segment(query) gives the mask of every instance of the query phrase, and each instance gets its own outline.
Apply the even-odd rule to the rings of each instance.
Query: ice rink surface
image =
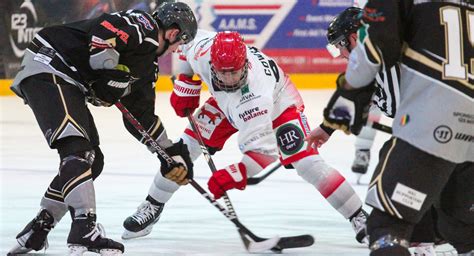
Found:
[[[107,236],[125,244],[125,255],[247,255],[234,225],[190,186],[182,187],[166,205],[161,218],[150,235],[133,240],[121,241],[123,219],[135,212],[136,208],[145,198],[155,173],[159,168],[159,160],[125,130],[120,111],[114,107],[101,109],[90,105],[101,139],[101,148],[105,156],[105,165],[102,174],[95,182],[98,221],[104,225]],[[282,168],[261,183],[243,191],[231,191],[229,195],[241,222],[255,234],[264,237],[312,234],[316,241],[312,247],[284,250],[283,255],[368,255],[368,249],[357,243],[350,223],[328,204],[315,188],[304,181],[294,171]],[[42,195],[58,169],[59,159],[56,151],[49,149],[30,108],[17,97],[0,97],[0,167],[1,189],[0,232],[0,255],[5,255],[15,243],[15,236],[37,213]],[[324,159],[343,174],[351,183],[359,196],[365,200],[367,185],[355,185],[356,177],[350,169],[354,154],[354,136],[347,136],[339,131],[319,150]],[[176,117],[169,104],[169,93],[158,93],[155,111],[164,123],[170,138],[177,139],[187,124],[187,119]],[[331,95],[332,90],[302,91],[306,107],[305,111],[312,129],[322,121],[322,110]],[[65,216],[49,235],[50,248],[45,251],[37,252],[36,255],[67,255],[66,241],[71,221],[69,216]],[[241,157],[236,142],[236,136],[232,136],[225,149],[213,156],[218,169],[238,161]],[[378,150],[390,136],[378,132],[373,148],[369,173],[363,177],[362,182],[367,184],[378,159]],[[195,180],[207,189],[207,181],[211,171],[202,157],[194,164]],[[202,93],[201,102],[208,98],[208,93]],[[389,120],[382,120],[384,124],[389,124]],[[369,207],[363,207],[370,212]]]

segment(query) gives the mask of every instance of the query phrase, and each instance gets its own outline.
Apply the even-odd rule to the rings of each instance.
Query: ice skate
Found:
[[[366,225],[367,219],[368,214],[361,208],[360,211],[350,218],[350,221],[354,230],[356,234],[356,240],[360,243],[369,245],[368,244],[369,242],[367,233],[366,229]]]
[[[360,180],[362,176],[363,175],[367,172],[369,163],[370,161],[370,150],[366,149],[357,149],[356,152],[354,161],[351,168],[353,172],[357,174],[357,184],[360,184]]]
[[[414,250],[413,256],[435,256],[437,255],[435,250],[434,247],[434,243],[418,243]]]
[[[132,215],[125,219],[123,225],[125,229],[121,239],[131,239],[148,235],[152,230],[154,224],[158,222],[161,213],[164,207],[164,203],[159,203],[149,197],[137,208],[137,211]]]
[[[115,256],[122,255],[124,251],[124,247],[122,244],[110,239],[106,238],[105,231],[102,225],[96,222],[96,216],[93,212],[86,215],[82,215],[76,216],[71,225],[71,229],[67,240],[69,249],[69,256],[81,256],[88,251],[98,253],[103,256]]]
[[[16,237],[18,244],[13,248],[9,251],[8,255],[24,254],[33,250],[37,251],[48,248],[47,236],[49,232],[54,226],[54,219],[50,213],[46,209],[42,209],[33,220],[29,222],[26,226]]]

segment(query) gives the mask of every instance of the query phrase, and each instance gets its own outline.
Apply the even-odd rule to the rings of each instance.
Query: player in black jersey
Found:
[[[155,84],[158,74],[157,58],[175,50],[180,45],[193,40],[197,31],[197,22],[191,9],[185,3],[163,3],[152,15],[136,10],[131,10],[102,15],[96,18],[62,25],[47,27],[39,31],[28,48],[22,62],[22,69],[17,75],[11,89],[31,107],[50,148],[57,150],[61,160],[58,173],[51,182],[41,201],[39,214],[17,235],[17,246],[10,251],[12,255],[48,247],[47,238],[48,233],[65,214],[69,208],[73,220],[67,241],[71,255],[80,255],[87,250],[106,255],[122,255],[124,248],[122,244],[104,237],[102,225],[96,224],[96,210],[93,180],[97,178],[101,172],[104,164],[99,144],[99,137],[91,114],[87,106],[87,102],[100,106],[110,106],[120,100],[165,150],[179,164],[169,167],[160,157],[162,175],[183,186],[192,176],[192,165],[187,148],[182,142],[173,144],[167,137],[164,126],[155,114]],[[124,118],[126,129],[141,142],[143,138]]]
[[[327,35],[329,45],[326,47],[333,57],[341,57],[348,58],[350,53],[357,45],[357,32],[362,26],[361,22],[363,13],[363,9],[355,7],[349,7],[339,14],[329,25]],[[374,108],[383,113],[389,118],[393,118],[396,112],[396,108],[399,103],[399,91],[400,69],[398,63],[389,68],[383,68],[376,76],[374,84],[376,88],[372,97],[372,105],[370,110],[368,119],[371,119]],[[411,238],[411,247],[415,247],[415,253],[428,256],[436,255],[434,248],[435,242],[440,242],[442,239],[435,228],[435,212],[429,211],[415,227],[414,232]],[[322,123],[319,127],[313,130],[308,138],[311,141],[317,141],[319,146],[325,143],[335,130],[327,126]],[[375,134],[375,130],[365,125],[357,136],[356,143],[360,136],[372,133],[364,129],[371,129]],[[365,136],[362,140],[368,140]],[[365,174],[367,166],[362,174]]]
[[[332,127],[353,132],[355,120],[366,109],[364,104],[369,104],[366,95],[374,78],[381,68],[400,63],[400,102],[393,121],[393,136],[383,147],[380,153],[380,159],[370,183],[366,201],[373,209],[369,217],[367,228],[370,238],[371,256],[387,255],[410,256],[408,248],[414,226],[434,204],[438,216],[437,223],[440,233],[457,251],[459,255],[474,256],[474,145],[472,140],[474,127],[474,74],[473,21],[474,5],[472,1],[452,0],[441,1],[419,0],[407,1],[383,0],[370,0],[364,8],[363,26],[358,32],[358,45],[351,53],[345,75],[337,79],[342,99],[332,98],[325,111],[325,118]]]

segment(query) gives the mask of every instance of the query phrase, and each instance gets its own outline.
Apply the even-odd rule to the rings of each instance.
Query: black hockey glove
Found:
[[[101,70],[97,70],[100,78],[92,82],[90,86],[90,94],[87,100],[94,105],[99,106],[104,106],[108,107],[112,105],[120,99],[125,93],[130,83],[131,79],[130,73],[125,71],[114,69],[105,69]]]
[[[162,158],[158,153],[158,157],[161,163],[161,167],[160,170],[163,176],[168,179],[175,182],[179,185],[184,185],[188,184],[189,180],[193,178],[193,164],[190,157],[190,154],[182,139],[179,142],[175,143],[170,147],[163,150],[175,160],[176,164],[169,165],[164,158]]]
[[[338,76],[336,83],[337,83],[337,88],[326,107],[324,110],[324,120],[323,124],[328,127],[341,130],[348,134],[352,133],[358,135],[363,127],[366,123],[373,93],[375,88],[373,84],[357,89],[344,89],[343,85],[346,83],[344,72]]]

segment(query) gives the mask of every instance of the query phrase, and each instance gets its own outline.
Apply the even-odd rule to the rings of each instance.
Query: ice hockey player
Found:
[[[350,52],[357,46],[357,31],[363,25],[361,23],[363,12],[362,8],[350,7],[339,14],[329,26],[327,35],[329,43],[327,47],[328,51],[335,57],[341,56],[348,59]],[[383,68],[376,76],[374,84],[376,87],[372,97],[372,104],[368,118],[371,121],[375,121],[381,115],[373,112],[384,113],[388,118],[393,118],[396,108],[399,104],[399,91],[400,69],[398,63],[389,68]],[[434,217],[437,215],[429,210],[425,215],[419,224],[415,226],[411,241],[413,246],[415,246],[415,253],[426,256],[436,255],[434,247],[434,243],[442,240],[435,228]],[[356,153],[356,155],[361,157],[360,162],[356,156],[355,163],[359,163],[356,173],[365,174],[370,156],[368,151],[372,145],[375,134],[375,130],[365,125],[356,139],[356,148],[359,146],[367,146],[367,152]],[[311,146],[314,141],[318,141],[318,147],[328,140],[334,130],[326,126],[322,123],[319,127],[313,130],[307,138]],[[354,164],[352,169],[354,172]]]
[[[362,20],[364,26],[359,30],[358,44],[351,52],[346,73],[338,79],[338,89],[331,99],[324,114],[328,125],[346,131],[357,130],[355,119],[362,117],[370,100],[366,95],[377,73],[382,69],[400,63],[400,101],[393,121],[393,136],[382,148],[379,161],[369,187],[366,203],[373,207],[367,225],[372,256],[385,255],[410,256],[408,248],[414,226],[434,204],[438,216],[437,224],[444,239],[455,247],[459,255],[474,256],[474,165],[473,161],[474,145],[470,139],[474,126],[474,110],[473,106],[474,88],[472,59],[474,55],[471,38],[473,5],[471,1],[404,1],[370,0],[365,7]]]
[[[357,30],[361,27],[362,9],[355,7],[349,7],[338,15],[329,25],[327,35],[328,43],[327,48],[330,54],[334,57],[342,57],[347,59],[351,51],[357,44]],[[399,101],[399,93],[398,84],[400,71],[398,64],[382,70],[377,76],[374,83],[375,87],[372,98],[372,103],[368,117],[369,121],[374,122],[378,122],[381,117],[381,112],[392,119]],[[375,138],[375,130],[361,122],[354,126],[360,127],[360,131],[356,136],[355,146],[356,150],[355,157],[352,167],[352,171],[356,173],[359,177],[367,172],[368,167],[370,160],[370,149]],[[314,130],[308,138],[311,145],[315,140],[319,147],[327,141],[334,130],[322,123],[319,127]]]
[[[73,219],[67,242],[71,255],[82,255],[86,250],[106,255],[122,255],[125,246],[106,237],[102,225],[96,223],[96,206],[93,180],[99,176],[104,165],[103,156],[99,147],[99,137],[91,114],[87,106],[87,102],[97,106],[110,106],[120,100],[145,127],[151,134],[179,164],[170,167],[162,160],[161,170],[166,177],[175,177],[185,173],[186,178],[169,180],[178,184],[185,184],[192,175],[192,165],[187,148],[182,142],[173,144],[167,137],[164,126],[154,112],[155,96],[154,85],[158,74],[157,57],[175,51],[178,46],[193,40],[197,31],[197,22],[191,9],[185,3],[165,3],[152,15],[140,11],[132,10],[102,15],[97,18],[56,26],[47,27],[38,32],[27,50],[22,63],[22,69],[16,77],[11,89],[30,106],[50,148],[57,149],[60,159],[59,171],[50,184],[41,201],[39,214],[16,236],[18,244],[8,254],[14,255],[48,247],[47,236],[51,230],[69,210]],[[129,132],[140,141],[142,136],[131,125],[124,121]]]
[[[212,152],[220,151],[229,137],[238,131],[238,141],[240,150],[243,154],[240,162],[232,164],[215,172],[208,182],[209,189],[217,200],[225,191],[236,188],[242,190],[246,187],[247,177],[253,176],[278,159],[279,152],[281,162],[285,165],[291,164],[302,178],[314,186],[338,212],[352,223],[358,241],[362,243],[365,238],[365,222],[366,216],[359,198],[350,185],[338,171],[326,164],[316,150],[306,151],[304,138],[309,131],[306,118],[303,112],[304,107],[301,96],[294,85],[274,61],[256,48],[245,45],[240,35],[236,32],[211,32],[198,30],[198,34],[193,42],[182,47],[180,73],[177,77],[171,97],[171,103],[178,116],[185,117],[188,110],[192,112],[199,107],[201,80],[192,80],[193,74],[197,74],[209,87],[212,96],[197,111],[195,116],[206,144]],[[157,173],[149,191],[147,200],[140,205],[136,213],[126,219],[124,223],[125,230],[123,238],[132,238],[150,234],[153,224],[157,222],[165,204],[179,187]],[[182,137],[190,152],[193,161],[202,153],[192,129],[188,126]]]

